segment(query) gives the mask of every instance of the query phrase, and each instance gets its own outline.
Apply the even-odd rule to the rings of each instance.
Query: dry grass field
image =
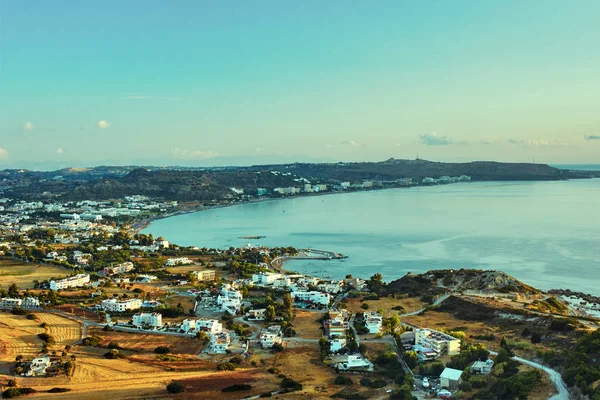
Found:
[[[154,353],[155,348],[161,346],[166,346],[170,348],[172,354],[190,355],[195,356],[203,350],[204,346],[202,341],[189,337],[172,336],[134,333],[113,331],[106,332],[98,328],[88,328],[88,336],[96,335],[103,338],[102,346],[106,346],[111,342],[117,342],[122,348],[139,353]]]
[[[364,302],[369,305],[369,309],[365,310],[361,307],[363,303],[360,298],[352,299],[346,299],[347,309],[353,313],[369,311],[375,311],[383,308],[385,316],[397,314],[407,313],[418,310],[427,306],[420,299],[414,297],[401,299],[385,297],[382,297],[378,300],[368,300]],[[392,309],[397,306],[404,307],[404,311],[394,310]]]
[[[33,288],[34,284],[34,280],[42,281],[53,277],[60,278],[67,276],[71,271],[64,268],[55,266],[30,263],[26,263],[22,261],[4,258],[0,260],[0,287],[7,289],[12,283],[16,283],[20,289]]]
[[[45,331],[40,326],[41,322],[37,320],[30,320],[23,316],[19,316],[13,315],[9,312],[2,312],[0,315],[0,360],[4,362],[14,362],[16,355],[22,355],[27,358],[31,358],[37,356],[43,347],[43,342],[36,336]]]
[[[51,335],[55,339],[56,343],[55,348],[63,348],[67,345],[72,345],[82,339],[82,326],[78,321],[53,314],[47,313],[37,313],[36,315],[40,324],[44,322],[48,324],[48,328],[47,333]]]
[[[319,338],[323,335],[323,331],[320,329],[322,325],[317,321],[326,313],[304,311],[300,310],[296,310],[295,313],[296,315],[293,321],[293,327],[296,332],[298,337],[305,338]]]

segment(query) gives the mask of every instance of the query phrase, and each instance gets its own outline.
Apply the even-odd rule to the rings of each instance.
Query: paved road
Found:
[[[440,304],[450,297],[453,294],[447,294],[440,296],[432,305],[432,306],[436,306]],[[399,315],[400,318],[408,316],[418,315],[419,314],[425,310],[425,307],[420,309],[413,312],[403,314]]]
[[[551,368],[535,362],[515,356],[511,358],[514,360],[540,370],[548,374],[551,380],[558,392],[555,396],[552,396],[549,400],[569,400],[569,394],[567,386],[563,380],[561,374]],[[498,353],[490,350],[491,355],[496,355]]]

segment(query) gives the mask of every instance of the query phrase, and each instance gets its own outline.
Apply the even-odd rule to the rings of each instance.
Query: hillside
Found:
[[[600,176],[600,172],[562,170],[541,164],[482,162],[460,163],[441,163],[422,160],[389,160],[381,162],[320,164],[302,163],[245,167],[210,168],[154,167],[103,167],[46,171],[8,170],[0,171],[0,192],[19,198],[49,197],[54,196],[69,200],[92,199],[102,200],[138,194],[175,200],[223,201],[233,196],[230,187],[243,188],[248,193],[256,193],[256,188],[265,188],[270,191],[276,187],[297,186],[306,181],[313,183],[335,184],[343,181],[358,182],[365,180],[377,180],[391,182],[403,178],[410,178],[419,183],[425,177],[457,176],[468,175],[475,181],[540,180],[560,180]]]
[[[432,271],[422,274],[415,274],[409,273],[400,279],[390,282],[386,288],[386,292],[391,293],[407,293],[412,296],[426,294],[440,294],[448,290],[459,292],[475,291],[483,294],[504,293],[516,294],[517,296],[533,298],[542,296],[542,292],[526,284],[507,274],[500,271],[491,271],[462,269],[460,270],[438,270]]]

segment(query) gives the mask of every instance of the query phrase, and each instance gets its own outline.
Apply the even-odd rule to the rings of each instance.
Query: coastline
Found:
[[[223,208],[227,208],[245,204],[266,202],[271,201],[288,200],[303,197],[309,197],[324,196],[355,193],[390,190],[395,189],[409,189],[413,187],[422,187],[439,186],[437,185],[414,185],[416,186],[397,187],[373,188],[365,190],[337,191],[314,193],[306,193],[290,196],[284,196],[276,198],[271,197],[254,199],[226,204],[220,204],[209,206],[199,206],[195,208],[183,209],[170,213],[158,215],[133,222],[133,229],[136,234],[139,234],[142,230],[146,229],[155,221],[172,217],[200,212],[203,211]]]

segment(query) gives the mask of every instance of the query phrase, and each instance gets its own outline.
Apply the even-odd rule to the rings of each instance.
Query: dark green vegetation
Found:
[[[230,392],[243,391],[247,391],[252,389],[252,386],[249,384],[236,384],[229,386],[222,389],[222,392]]]
[[[172,394],[176,394],[185,392],[185,388],[181,383],[177,382],[173,382],[169,384],[168,384],[166,388],[168,392]]]
[[[344,163],[319,164],[305,163],[243,167],[193,169],[189,168],[127,167],[100,167],[88,169],[66,169],[49,172],[6,170],[0,172],[0,188],[12,197],[29,198],[41,196],[44,192],[60,196],[66,199],[112,199],[134,194],[138,194],[182,201],[204,201],[221,200],[233,197],[229,187],[242,188],[253,194],[260,187],[270,190],[276,187],[294,186],[294,179],[300,177],[329,184],[344,181],[357,181],[365,179],[388,181],[404,178],[419,180],[426,177],[469,175],[475,180],[557,180],[598,176],[598,172],[572,171],[561,170],[541,164],[481,162],[461,163],[440,163],[421,160],[399,160],[391,159],[382,162]],[[271,171],[280,171],[291,174],[272,174]],[[58,175],[64,179],[51,179]]]

